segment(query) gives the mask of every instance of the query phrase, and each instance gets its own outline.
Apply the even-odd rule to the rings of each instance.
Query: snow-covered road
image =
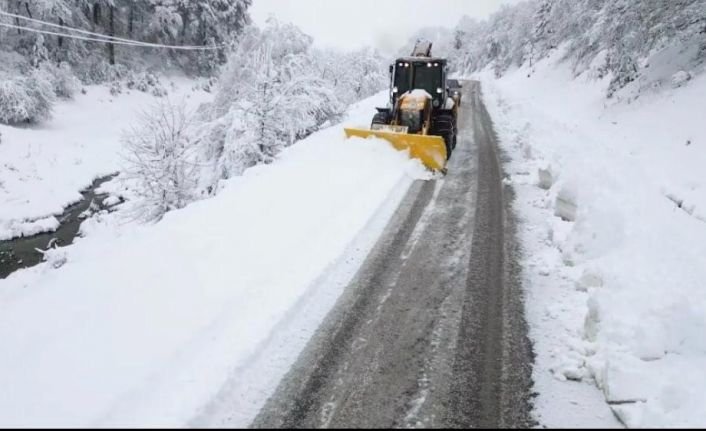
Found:
[[[255,427],[313,428],[324,427],[466,427],[529,426],[531,350],[524,326],[522,296],[514,265],[514,233],[503,197],[501,172],[492,125],[481,100],[480,86],[467,82],[459,126],[459,141],[444,178],[433,182],[417,182],[411,188],[368,259],[287,377],[254,422]],[[232,419],[236,404],[223,402],[201,425],[226,426],[248,425]]]

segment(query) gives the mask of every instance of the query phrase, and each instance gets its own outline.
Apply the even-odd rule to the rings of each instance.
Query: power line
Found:
[[[70,38],[79,40],[128,46],[158,48],[181,50],[211,50],[224,49],[226,45],[207,46],[185,45],[168,45],[152,43],[117,37],[59,25],[10,13],[4,11],[0,11],[0,15],[21,19],[39,24],[75,32],[89,35],[94,37],[79,36],[67,33],[36,29],[24,26],[0,22],[0,26],[38,33]]]
[[[85,41],[120,45],[138,47],[146,47],[163,48],[185,50],[207,50],[222,49],[219,47],[189,46],[172,46],[156,44],[144,44],[109,40],[90,37],[87,37],[61,33],[45,30],[36,29],[4,23],[0,22],[0,26],[9,28],[22,30],[37,33],[63,37]]]
[[[183,45],[177,46],[151,43],[107,35],[67,26],[27,17],[21,15],[15,14],[0,10],[0,15],[4,15],[10,17],[19,19],[61,29],[103,38],[130,43],[138,44],[151,47],[161,47],[175,49],[181,49],[185,48],[192,49],[217,49],[224,48],[228,45],[201,46],[193,45]]]
[[[126,42],[95,38],[75,35],[44,30],[36,29],[0,22],[0,26],[9,28],[22,30],[31,32],[75,39],[85,41],[121,45],[125,46],[142,47],[162,48],[180,50],[211,50],[222,49],[222,46],[173,46],[157,44],[151,44],[135,42]]]
[[[61,29],[66,32],[66,30],[107,39],[120,41],[139,44],[149,44],[148,42],[144,42],[121,38],[102,34],[81,29],[78,29],[71,27],[31,18],[16,14],[10,13],[4,11],[0,11],[0,15],[2,15],[27,21],[36,23],[47,26]]]

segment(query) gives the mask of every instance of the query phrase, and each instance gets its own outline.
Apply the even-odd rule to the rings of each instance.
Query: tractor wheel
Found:
[[[439,114],[433,118],[431,132],[432,135],[441,136],[444,140],[446,144],[447,154],[449,158],[456,145],[456,120],[453,114]]]
[[[385,112],[379,112],[374,115],[374,116],[372,120],[371,127],[372,129],[372,125],[379,124],[386,125],[390,123],[389,113]]]

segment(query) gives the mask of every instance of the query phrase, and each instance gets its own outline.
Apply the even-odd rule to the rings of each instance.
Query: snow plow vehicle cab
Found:
[[[431,42],[418,42],[412,56],[399,58],[390,67],[390,100],[387,107],[378,109],[372,121],[371,130],[345,128],[347,136],[367,137],[374,136],[387,140],[398,150],[409,150],[412,157],[420,159],[430,170],[445,171],[447,161],[456,144],[457,123],[457,105],[450,95],[446,80],[447,66],[447,59],[431,57]]]

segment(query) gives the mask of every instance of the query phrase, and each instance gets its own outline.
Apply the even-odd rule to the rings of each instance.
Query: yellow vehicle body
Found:
[[[347,137],[358,137],[362,138],[377,137],[388,141],[396,150],[408,150],[411,157],[419,159],[427,168],[436,171],[445,171],[448,157],[445,141],[442,137],[438,136],[415,134],[401,133],[383,130],[375,130],[351,128],[344,128]]]
[[[346,128],[345,132],[348,138],[353,136],[367,138],[372,136],[386,140],[397,150],[408,150],[411,157],[419,159],[429,170],[445,172],[446,165],[448,160],[447,145],[443,137],[430,134],[432,118],[431,96],[424,91],[408,93],[400,97],[394,110],[394,117],[389,124],[375,124],[369,129],[362,129]]]

